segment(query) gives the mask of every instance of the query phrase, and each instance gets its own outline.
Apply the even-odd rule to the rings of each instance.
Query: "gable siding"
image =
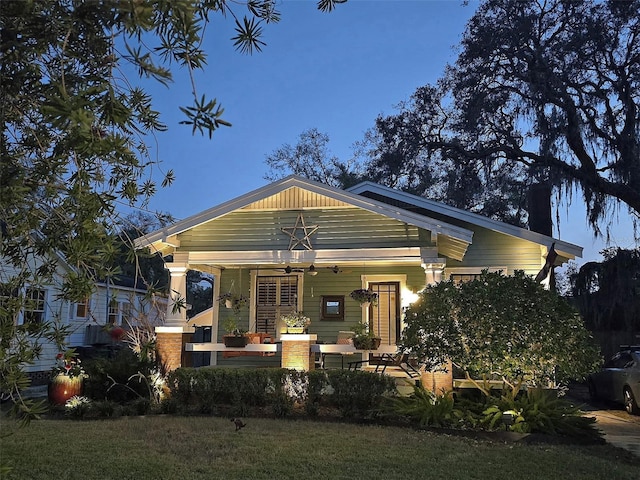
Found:
[[[318,225],[318,230],[310,236],[313,249],[397,247],[418,246],[430,246],[430,236],[420,232],[419,228],[387,217],[355,208],[309,210],[302,213],[307,227]],[[295,226],[299,211],[249,211],[238,211],[194,228],[179,235],[180,250],[199,251],[266,250],[287,250],[291,238],[280,228],[291,228]],[[297,236],[301,237],[303,232],[297,231]],[[302,249],[302,245],[295,248]]]
[[[243,208],[243,210],[280,210],[295,209],[318,208],[343,207],[350,206],[344,202],[337,200],[327,196],[296,187],[292,187],[279,193],[257,201],[250,204]]]
[[[447,259],[447,268],[458,267],[489,267],[496,266],[507,267],[507,273],[511,274],[516,269],[523,270],[529,274],[535,275],[541,269],[541,256],[540,245],[535,243],[498,233],[487,229],[476,227],[473,242],[469,247],[463,261]]]

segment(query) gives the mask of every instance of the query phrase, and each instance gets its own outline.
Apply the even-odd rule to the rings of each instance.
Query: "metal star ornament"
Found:
[[[293,250],[296,246],[301,245],[308,250],[313,250],[310,237],[319,229],[318,225],[306,225],[302,212],[297,215],[295,226],[282,228],[280,230],[290,236],[290,240],[288,249]],[[298,232],[299,230],[302,235],[301,237]]]

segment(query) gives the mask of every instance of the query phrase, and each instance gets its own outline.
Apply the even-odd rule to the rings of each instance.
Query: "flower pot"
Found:
[[[59,374],[50,380],[48,387],[48,400],[54,405],[64,405],[69,398],[78,395],[82,395],[83,391],[83,377],[81,376],[70,377],[64,374]]]
[[[287,327],[287,333],[292,334],[300,334],[304,333],[305,328],[303,327]]]
[[[223,335],[223,342],[226,347],[230,347],[239,348],[246,347],[249,341],[249,337],[243,335],[239,336],[235,335]]]
[[[363,309],[368,309],[370,305],[370,302],[363,302],[362,301],[361,306]]]
[[[225,306],[227,309],[231,309],[233,308],[233,304],[232,300],[228,299],[226,299],[225,302]]]
[[[353,341],[354,348],[358,350],[377,350],[381,343],[381,338],[377,337],[363,337],[359,338],[354,336]]]

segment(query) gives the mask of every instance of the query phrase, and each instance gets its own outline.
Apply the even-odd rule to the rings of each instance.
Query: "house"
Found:
[[[341,332],[349,332],[358,321],[368,324],[382,339],[382,351],[393,351],[403,328],[402,312],[427,285],[449,277],[463,282],[486,269],[511,273],[518,268],[533,276],[541,270],[550,247],[555,243],[555,266],[582,255],[581,247],[531,231],[376,184],[366,182],[344,191],[294,175],[285,178],[200,213],[136,240],[137,247],[148,247],[166,256],[172,294],[164,326],[156,328],[158,345],[164,358],[173,369],[184,363],[185,351],[204,352],[211,357],[207,364],[235,366],[248,365],[290,365],[291,343],[305,356],[300,368],[313,368],[310,352],[352,353],[335,344]],[[175,309],[171,306],[186,296],[186,271],[196,269],[215,276],[214,297],[229,293],[246,296],[248,305],[237,313],[215,302],[212,309],[188,320],[184,309]],[[236,315],[242,328],[260,335],[271,344],[247,346],[246,355],[237,356],[221,343],[224,319]],[[299,310],[312,320],[306,335],[288,335],[280,316]],[[350,291],[362,288],[371,289],[379,296],[377,305],[363,308],[349,296]],[[207,328],[211,332],[209,341],[193,343],[191,336],[195,326]],[[342,359],[337,357],[326,360],[336,366]]]
[[[68,329],[69,333],[65,340],[67,346],[79,349],[83,347],[114,346],[115,342],[105,330],[105,326],[110,325],[121,326],[126,329],[133,325],[138,325],[142,322],[155,326],[163,323],[166,310],[167,299],[162,297],[147,298],[147,291],[145,287],[128,278],[115,278],[105,282],[97,282],[91,296],[80,302],[70,302],[60,298],[63,275],[74,269],[61,254],[54,254],[56,270],[51,281],[43,284],[28,284],[23,287],[22,292],[0,290],[0,303],[4,298],[20,295],[25,298],[25,305],[14,318],[14,322],[19,325],[29,322],[41,323],[54,322]],[[23,366],[34,384],[47,383],[58,352],[56,344],[49,341],[41,341],[42,351],[35,363]],[[0,282],[7,282],[19,273],[17,269],[0,258]],[[36,256],[26,268],[35,269],[43,262],[42,258]]]

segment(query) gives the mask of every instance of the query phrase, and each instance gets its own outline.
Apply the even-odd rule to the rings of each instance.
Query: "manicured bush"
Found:
[[[306,412],[317,413],[320,405],[336,409],[345,417],[353,417],[362,418],[376,415],[382,396],[395,394],[395,383],[393,378],[368,372],[342,370],[315,372],[301,372],[276,368],[254,369],[228,369],[211,367],[213,368],[180,368],[170,374],[168,382],[172,392],[172,399],[188,411],[216,414],[226,413],[232,415],[245,416],[257,408],[280,417],[290,414],[296,404],[303,406]]]

